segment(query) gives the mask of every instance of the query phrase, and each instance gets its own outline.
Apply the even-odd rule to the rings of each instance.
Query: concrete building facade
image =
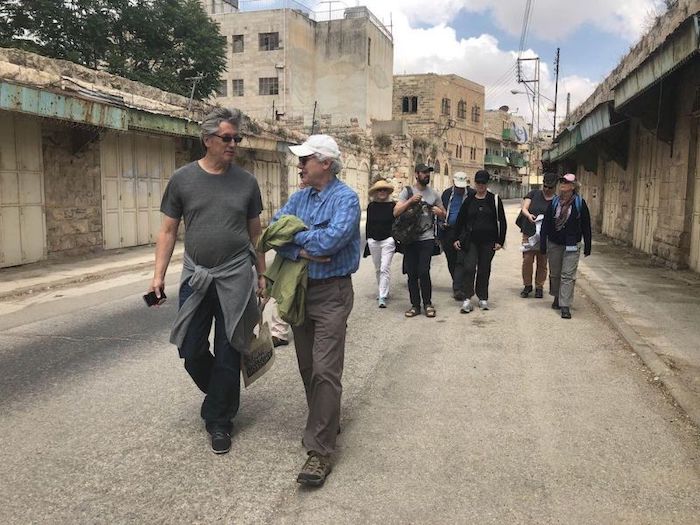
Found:
[[[227,40],[228,67],[214,101],[219,104],[238,107],[253,118],[275,120],[285,123],[288,128],[310,131],[313,124],[316,131],[331,126],[354,125],[361,128],[367,128],[373,119],[386,120],[391,118],[393,55],[393,41],[391,33],[366,7],[354,7],[332,12],[329,20],[316,21],[317,16],[308,7],[292,0],[277,3],[288,7],[279,9],[264,9],[265,3],[241,2],[240,11],[229,2],[200,1]]]
[[[457,171],[463,171],[471,176],[483,166],[485,144],[484,139],[484,115],[485,93],[484,87],[476,83],[455,75],[430,74],[400,75],[394,76],[393,102],[392,107],[393,119],[405,121],[408,126],[408,133],[413,137],[415,161],[433,165],[438,173],[448,181],[451,174]]]
[[[576,172],[582,181],[582,193],[589,203],[595,228],[607,236],[629,244],[657,260],[675,268],[688,267],[700,271],[700,98],[700,32],[700,3],[696,0],[679,0],[652,28],[583,104],[573,112],[556,138],[554,147],[545,154],[544,160],[564,171]]]

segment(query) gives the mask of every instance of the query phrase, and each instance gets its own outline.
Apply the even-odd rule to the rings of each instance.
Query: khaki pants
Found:
[[[558,298],[560,307],[571,307],[574,296],[574,290],[581,247],[579,242],[576,251],[566,251],[566,246],[556,244],[548,240],[547,245],[547,250],[550,272],[550,295]]]
[[[263,312],[263,320],[268,322],[272,336],[284,341],[288,341],[289,337],[289,324],[284,321],[279,315],[276,299],[270,298]]]
[[[304,384],[309,412],[303,442],[308,451],[313,451],[326,455],[334,452],[340,421],[340,411],[346,330],[348,317],[352,309],[354,296],[351,279],[347,278],[309,286],[306,299],[305,321],[301,326],[292,326],[300,373]]]
[[[533,270],[536,260],[535,289],[543,289],[547,275],[547,255],[540,252],[538,249],[523,252],[522,272],[523,282],[523,286],[532,286]],[[529,238],[527,235],[523,234],[523,243],[527,242]]]

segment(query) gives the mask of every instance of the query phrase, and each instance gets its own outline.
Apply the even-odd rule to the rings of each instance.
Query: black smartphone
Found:
[[[166,295],[162,289],[160,293],[160,298],[157,297],[155,291],[152,291],[144,295],[143,298],[147,306],[149,307],[163,304],[166,299]]]

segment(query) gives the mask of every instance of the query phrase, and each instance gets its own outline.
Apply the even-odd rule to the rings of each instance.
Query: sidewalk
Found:
[[[700,274],[688,271],[675,271],[653,265],[646,255],[625,247],[615,246],[605,238],[595,236],[592,256],[581,260],[579,285],[623,336],[648,367],[695,423],[700,427],[700,322]],[[147,246],[113,251],[105,254],[62,261],[46,261],[14,268],[0,269],[0,301],[15,296],[97,280],[152,267],[154,259],[154,246]],[[172,261],[176,262],[182,259],[183,243],[177,243]]]
[[[618,330],[641,358],[654,375],[654,380],[662,382],[676,401],[696,424],[700,427],[700,274],[689,271],[676,271],[654,265],[647,255],[627,247],[616,246],[610,240],[595,234],[592,255],[582,260],[579,266],[579,285]]]
[[[0,301],[6,298],[33,293],[56,288],[108,278],[125,273],[153,267],[154,261],[154,246],[141,246],[133,248],[114,250],[96,255],[91,255],[56,261],[46,261],[15,267],[0,269]],[[179,262],[182,258],[184,247],[183,243],[177,243],[173,255],[171,262]]]

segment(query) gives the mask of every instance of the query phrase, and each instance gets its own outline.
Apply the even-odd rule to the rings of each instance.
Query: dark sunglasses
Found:
[[[239,135],[223,135],[213,134],[213,136],[215,136],[219,138],[225,143],[229,143],[233,141],[237,144],[239,144],[243,139],[243,137]]]
[[[554,187],[556,186],[549,185],[543,185],[543,188],[550,189],[556,188]]]
[[[309,155],[307,156],[299,157],[299,161],[303,167],[304,166],[305,166],[308,161],[313,158],[314,158],[314,155]]]

